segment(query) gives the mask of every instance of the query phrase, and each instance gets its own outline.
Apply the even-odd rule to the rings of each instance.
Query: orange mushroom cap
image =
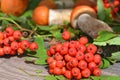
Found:
[[[33,18],[32,16],[33,20],[33,22],[34,20],[36,24],[41,25],[48,25],[49,13],[49,9],[45,6],[38,6],[38,8],[37,6],[33,12]]]
[[[76,22],[75,22],[78,17],[82,14],[85,13],[90,15],[91,16],[96,18],[96,13],[94,9],[88,6],[84,6],[86,5],[82,6],[79,6],[73,9],[73,10],[70,17],[70,21],[73,28],[76,28]]]

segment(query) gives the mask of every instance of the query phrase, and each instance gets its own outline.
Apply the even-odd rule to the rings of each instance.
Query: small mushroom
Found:
[[[113,32],[111,31],[113,31],[111,27],[109,25],[102,21],[97,19],[96,14],[96,13],[93,8],[92,8],[88,6],[79,6],[77,7],[72,11],[70,20],[71,22],[72,27],[75,28],[79,28],[80,29],[91,37],[94,38],[96,38],[98,36],[98,32],[100,31],[104,31],[104,30]]]
[[[61,25],[64,24],[65,21],[70,22],[70,17],[72,10],[70,9],[59,9],[53,10],[55,9],[49,9],[48,7],[44,6],[39,6],[36,8],[35,9],[33,12],[33,17],[32,17],[34,22],[39,25],[50,25],[57,24]]]
[[[33,12],[33,17],[32,17],[34,22],[39,25],[48,25],[49,14],[49,10],[48,7],[44,6],[38,6],[38,8],[37,6]]]

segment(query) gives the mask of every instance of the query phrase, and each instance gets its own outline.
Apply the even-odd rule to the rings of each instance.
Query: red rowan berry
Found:
[[[18,55],[20,55],[24,54],[24,50],[21,48],[19,48],[17,49]]]
[[[78,76],[80,73],[80,69],[76,67],[72,68],[71,72],[73,76]]]
[[[62,38],[65,40],[69,40],[71,37],[71,35],[69,31],[64,31],[62,34]]]
[[[64,57],[65,61],[69,62],[72,58],[69,54],[66,54]]]
[[[65,42],[64,41],[63,46],[68,47],[69,47],[69,42]]]
[[[93,44],[89,44],[87,47],[87,51],[91,53],[95,54],[97,50],[97,47]]]
[[[84,53],[80,51],[79,50],[76,54],[76,59],[79,60],[83,60],[84,58]]]
[[[11,43],[11,49],[13,50],[17,50],[19,47],[18,42],[14,41]]]
[[[54,55],[56,53],[55,50],[55,46],[51,46],[49,50],[51,55]]]
[[[72,56],[76,56],[77,51],[76,50],[76,49],[72,47],[72,48],[69,49],[69,55]]]
[[[60,50],[60,54],[63,55],[68,54],[68,47],[62,46]]]
[[[7,36],[12,36],[14,32],[14,29],[11,27],[7,27],[5,31],[6,31]]]
[[[50,58],[52,55],[49,50],[47,50],[47,54]]]
[[[69,61],[66,65],[67,70],[71,70],[73,68],[70,66],[70,62]]]
[[[94,62],[97,64],[101,62],[102,60],[100,55],[99,54],[95,54],[94,57]]]
[[[76,58],[72,58],[69,62],[69,65],[72,67],[76,67],[78,64],[78,60]]]
[[[4,46],[3,50],[5,54],[10,54],[12,50],[11,51],[11,47],[7,46]]]
[[[93,75],[96,76],[100,76],[102,72],[101,73],[101,69],[97,68],[95,70],[94,68]]]
[[[14,41],[14,37],[13,36],[9,36],[8,38],[12,43]]]
[[[82,70],[82,73],[81,71],[82,76],[86,78],[90,77],[91,72],[90,71],[87,67],[86,69]]]
[[[49,57],[48,59],[47,57],[47,63],[49,64],[53,62],[54,60],[54,58],[53,57]]]
[[[54,74],[57,75],[61,75],[62,73],[61,69],[57,67],[55,67],[54,70]]]
[[[62,74],[64,74],[66,71],[66,67],[62,67],[61,72],[62,70]]]
[[[77,47],[77,51],[85,52],[86,50],[86,46],[82,44],[81,44]]]
[[[4,38],[4,33],[2,32],[0,32],[0,40],[3,40]]]
[[[82,77],[81,73],[79,73],[78,76],[75,76],[75,79],[80,80]]]
[[[49,64],[50,69],[51,68],[55,68],[56,66],[56,62],[58,61],[54,60]]]
[[[28,49],[30,45],[30,42],[28,40],[25,40],[21,41],[20,49],[21,48],[24,50]]]
[[[12,50],[10,54],[11,55],[15,55],[17,53],[16,50]]]
[[[15,40],[19,40],[22,36],[22,32],[21,34],[20,30],[16,30],[15,32],[14,30],[13,36]]]
[[[32,42],[30,45],[30,47],[29,47],[31,51],[36,51],[38,48],[38,44],[36,42]]]
[[[69,46],[71,49],[71,47],[75,48],[76,46],[76,42],[72,40],[73,41],[70,41]]]
[[[63,59],[63,57],[60,53],[56,53],[54,56],[55,60],[57,60],[58,61]]]
[[[62,68],[64,66],[64,62],[62,61],[58,61],[57,60],[56,65],[58,68]]]
[[[85,60],[88,62],[92,62],[94,58],[94,55],[91,53],[86,53],[85,56]]]
[[[73,78],[72,77],[71,71],[67,70],[66,69],[64,76],[69,79]]]
[[[84,45],[88,43],[88,38],[86,37],[81,37],[79,41],[81,45],[82,44]]]
[[[54,74],[54,69],[50,68],[49,71],[50,74]]]
[[[86,69],[87,67],[87,62],[84,60],[80,60],[79,64],[78,62],[78,67],[81,69]]]
[[[97,64],[96,66],[95,62],[91,62],[89,63],[88,64],[88,68],[89,68],[92,73],[96,67],[97,69]]]
[[[62,46],[62,44],[58,43],[60,44],[56,44],[55,50],[58,52],[60,52],[60,50]]]
[[[5,38],[3,41],[5,46],[9,46],[11,43],[12,42],[8,39],[10,38]]]
[[[120,3],[118,0],[114,0],[113,4],[114,6],[118,6]]]
[[[0,48],[0,56],[3,56],[4,55],[4,51],[3,48]]]

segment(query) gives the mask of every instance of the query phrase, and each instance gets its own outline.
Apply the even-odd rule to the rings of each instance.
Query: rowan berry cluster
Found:
[[[73,79],[78,80],[82,78],[86,78],[90,77],[90,75],[100,76],[101,74],[101,69],[99,68],[100,64],[101,66],[102,60],[100,55],[96,53],[97,49],[97,48],[98,47],[93,44],[88,44],[88,38],[86,37],[82,37],[78,40],[74,40],[67,42],[69,41],[67,41],[63,43],[59,43],[50,47],[47,53],[49,57],[47,60],[47,61],[49,65],[49,72],[52,74],[59,75],[63,75],[67,78],[70,79],[75,78]]]
[[[34,51],[38,49],[38,44],[34,42],[31,42],[27,40],[23,40],[21,39],[22,37],[22,32],[19,30],[15,30],[11,27],[7,27],[4,32],[0,32],[0,56],[9,55],[22,54],[26,51],[24,50],[31,49],[29,50]]]
[[[111,12],[113,17],[117,16],[116,15],[116,12],[120,11],[119,10],[120,4],[120,0],[113,0],[112,4],[111,2],[110,4],[109,0],[103,0],[104,4],[104,7],[107,8],[112,8],[112,12]],[[95,8],[96,12],[97,10],[97,5]]]

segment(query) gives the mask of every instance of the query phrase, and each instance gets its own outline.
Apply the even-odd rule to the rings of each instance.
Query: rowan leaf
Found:
[[[56,80],[69,80],[67,78],[61,75],[57,76],[54,76],[58,79]]]
[[[101,31],[97,34],[100,35],[95,39],[94,40],[94,41],[99,42],[106,41],[117,36],[118,35],[108,31]]]
[[[92,80],[120,80],[120,76],[92,76],[89,78],[92,78]]]
[[[103,58],[102,59],[103,64],[102,69],[104,69],[110,67],[110,63],[107,59]]]
[[[120,51],[112,53],[112,56],[110,57],[106,57],[110,60],[120,61]]]
[[[119,36],[117,37],[116,37],[107,41],[108,44],[111,45],[120,45],[120,36]]]
[[[48,75],[50,76],[46,76],[45,79],[46,80],[57,80],[55,76],[53,75]]]
[[[98,17],[100,20],[104,20],[105,18],[105,13],[103,0],[97,0],[98,12]]]

